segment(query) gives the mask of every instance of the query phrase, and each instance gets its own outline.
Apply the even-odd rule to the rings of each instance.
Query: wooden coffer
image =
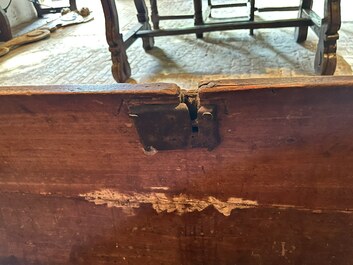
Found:
[[[1,87],[0,94],[0,264],[13,265],[105,264],[184,265],[265,265],[295,264],[302,265],[353,265],[353,77],[313,77],[309,78],[233,80],[202,83],[195,91],[185,91],[172,84],[82,86]]]

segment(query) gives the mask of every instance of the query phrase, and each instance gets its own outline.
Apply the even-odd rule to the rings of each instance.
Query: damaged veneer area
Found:
[[[103,189],[81,194],[79,196],[84,198],[87,201],[96,205],[105,205],[109,208],[114,207],[122,209],[127,215],[135,215],[134,210],[139,208],[143,205],[151,205],[154,210],[158,213],[175,213],[178,215],[195,212],[200,212],[209,207],[212,207],[221,214],[225,216],[230,216],[233,210],[238,210],[256,208],[270,208],[282,210],[292,209],[309,212],[317,214],[330,212],[348,214],[353,214],[353,209],[335,209],[313,208],[308,208],[298,205],[276,204],[260,204],[258,201],[234,197],[230,197],[224,201],[213,196],[205,196],[202,198],[198,198],[185,194],[171,195],[164,192],[167,188],[162,186],[160,190],[156,187],[152,187],[151,190],[158,190],[158,192],[133,192],[129,193],[111,189]]]
[[[135,192],[131,193],[122,193],[118,191],[107,189],[103,189],[79,195],[88,201],[98,205],[106,205],[109,207],[115,207],[123,209],[125,212],[133,214],[132,210],[139,208],[143,204],[150,204],[157,213],[167,212],[168,213],[175,213],[180,215],[197,211],[200,212],[212,205],[217,211],[225,216],[230,216],[233,209],[239,209],[254,208],[259,204],[255,201],[231,197],[226,201],[220,200],[212,196],[208,196],[202,199],[199,199],[183,194],[172,196],[162,192],[151,192],[139,193]]]

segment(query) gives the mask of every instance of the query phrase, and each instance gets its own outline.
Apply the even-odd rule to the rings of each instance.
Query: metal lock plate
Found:
[[[217,118],[216,107],[211,105],[207,106],[202,106],[198,108],[191,107],[184,103],[179,103],[178,105],[168,104],[160,104],[156,105],[150,104],[133,106],[129,106],[130,112],[129,116],[133,119],[141,141],[146,151],[159,150],[169,150],[182,149],[190,147],[197,148],[207,148],[211,150],[219,144],[219,138]]]
[[[191,122],[187,105],[184,102],[177,105],[148,105],[134,106],[130,107],[130,117],[133,119],[141,141],[147,151],[154,149],[159,150],[169,150],[186,148],[188,146],[192,131],[191,127]]]

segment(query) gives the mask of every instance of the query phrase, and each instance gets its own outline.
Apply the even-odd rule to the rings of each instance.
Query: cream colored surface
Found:
[[[7,11],[7,15],[11,26],[16,26],[22,23],[24,23],[33,20],[36,16],[36,12],[34,8],[32,3],[31,3],[27,0],[12,0],[12,2],[9,7]],[[0,0],[0,5],[3,9],[4,8],[9,4],[10,0]]]

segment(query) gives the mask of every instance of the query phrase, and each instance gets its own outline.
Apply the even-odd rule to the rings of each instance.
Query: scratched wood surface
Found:
[[[137,102],[149,104],[179,103],[181,90],[173,84],[90,86],[1,87],[0,96],[0,264],[246,264],[332,264],[349,265],[353,258],[353,78],[348,77],[319,78],[232,80],[200,84],[200,104],[217,104],[221,143],[214,150],[192,149],[151,152],[144,151],[132,121],[128,115],[128,106]]]

